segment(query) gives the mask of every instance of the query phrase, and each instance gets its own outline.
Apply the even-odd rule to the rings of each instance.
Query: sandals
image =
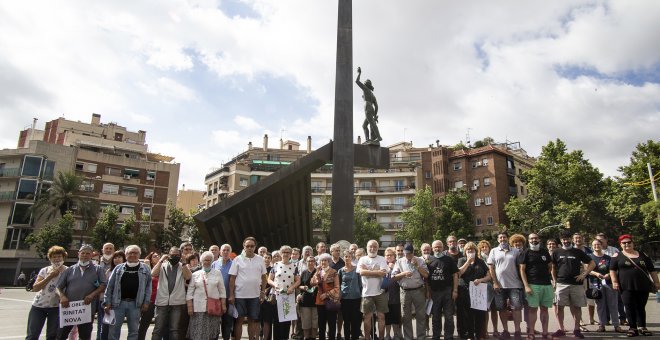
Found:
[[[550,334],[548,333],[543,333],[541,334],[542,338],[543,339],[551,339]]]
[[[637,329],[634,329],[632,328],[628,330],[626,334],[628,338],[629,337],[635,337],[639,335]]]
[[[641,328],[640,330],[639,328],[639,333],[645,336],[651,336],[654,334],[646,328]]]

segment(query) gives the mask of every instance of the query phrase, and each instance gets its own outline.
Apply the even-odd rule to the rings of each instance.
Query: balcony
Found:
[[[19,177],[20,175],[20,169],[18,168],[0,168],[0,177]]]
[[[405,224],[402,222],[383,222],[379,223],[383,228],[387,230],[389,229],[390,230],[394,229],[395,230],[399,230],[403,229]]]
[[[408,186],[403,185],[391,186],[378,186],[377,188],[377,192],[399,192],[410,191],[414,191],[415,187],[415,185],[413,184]]]
[[[379,211],[386,211],[391,210],[398,211],[406,209],[410,207],[410,205],[408,204],[378,204],[377,207]]]
[[[3,191],[1,192],[0,193],[0,202],[10,202],[15,200],[16,195],[15,191]]]

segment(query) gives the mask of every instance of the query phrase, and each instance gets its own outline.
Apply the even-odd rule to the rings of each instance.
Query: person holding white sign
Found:
[[[141,249],[136,245],[131,245],[125,248],[126,262],[115,266],[109,277],[107,288],[105,292],[103,301],[104,309],[106,314],[113,310],[115,317],[115,323],[110,325],[109,334],[109,340],[119,340],[123,321],[126,316],[128,328],[128,340],[136,340],[138,337],[138,330],[141,312],[148,311],[152,289],[151,282],[151,272],[148,266],[140,261]]]
[[[60,298],[60,303],[62,307],[69,307],[69,302],[82,300],[86,306],[92,304],[92,310],[96,310],[95,305],[97,297],[102,294],[106,287],[106,279],[102,269],[91,262],[93,247],[88,244],[82,244],[78,253],[79,262],[75,264],[64,271],[60,276],[57,283],[57,291]],[[80,340],[90,340],[93,327],[93,321],[77,324]],[[72,324],[61,328],[58,337],[61,340],[66,340],[74,325]]]
[[[59,317],[59,298],[55,291],[57,282],[60,275],[68,267],[62,264],[67,256],[65,249],[59,246],[52,246],[48,251],[47,255],[52,265],[42,268],[39,272],[33,287],[32,291],[37,293],[34,299],[29,313],[26,340],[35,340],[39,339],[44,324],[47,320],[46,340],[55,340],[57,336]]]
[[[276,295],[290,295],[294,294],[295,290],[300,284],[300,277],[295,263],[291,262],[290,257],[293,249],[287,245],[283,245],[280,249],[282,260],[274,264],[269,274],[268,283],[272,288]],[[278,301],[277,316],[280,316],[273,321],[274,327],[274,339],[288,339],[291,321],[279,321],[285,317],[278,312],[286,313],[286,310],[279,305],[281,301]],[[296,316],[295,303],[290,306],[291,315]]]
[[[463,257],[458,260],[459,274],[459,282],[458,297],[456,302],[457,312],[457,319],[461,319],[462,328],[463,334],[459,334],[460,338],[475,339],[484,339],[488,337],[483,327],[484,321],[487,317],[487,311],[470,308],[471,304],[469,288],[469,284],[472,283],[476,286],[483,284],[491,280],[489,269],[485,262],[477,255],[478,251],[477,246],[472,242],[468,242],[464,247],[464,253],[467,257]],[[484,296],[487,301],[487,296]]]

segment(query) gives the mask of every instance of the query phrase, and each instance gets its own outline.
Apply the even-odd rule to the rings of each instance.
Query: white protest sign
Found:
[[[475,309],[485,311],[487,310],[487,285],[483,283],[476,285],[471,281],[469,284],[469,289],[471,309]]]
[[[279,320],[279,322],[283,322],[297,320],[296,306],[295,299],[295,294],[279,294],[275,297],[277,297],[277,305]]]
[[[83,299],[78,301],[69,301],[69,307],[64,307],[60,304],[60,328],[67,326],[89,323],[92,321],[92,314],[91,305],[89,304],[85,305]]]

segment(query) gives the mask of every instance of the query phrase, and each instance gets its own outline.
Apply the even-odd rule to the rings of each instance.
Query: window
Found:
[[[474,201],[474,206],[480,206],[481,204],[481,200],[480,198],[476,198]]]
[[[312,197],[312,205],[320,205],[322,204],[322,200],[321,197]]]
[[[514,164],[512,160],[511,159],[507,159],[507,168],[510,169],[514,169]]]
[[[457,189],[461,189],[463,186],[463,181],[457,181],[455,182],[454,183],[454,188]]]
[[[146,234],[150,233],[151,229],[149,224],[141,224],[140,227],[140,233],[145,234]]]
[[[404,187],[404,181],[402,180],[396,180],[395,179],[394,184],[395,191],[400,192],[398,191],[403,191]]]
[[[55,163],[54,161],[46,160],[44,163],[44,167],[43,171],[42,178],[46,180],[52,180],[54,177],[54,173]]]
[[[489,161],[489,159],[487,158],[483,158],[482,160],[482,164],[483,166],[487,166]]]
[[[31,229],[13,228],[7,228],[7,230],[4,244],[2,249],[9,249],[13,250],[18,249],[29,249],[29,245],[25,243],[25,239],[32,231]]]
[[[250,184],[254,184],[258,182],[260,180],[261,176],[257,175],[251,175],[250,178]]]
[[[395,197],[394,200],[394,209],[397,210],[402,210],[404,209],[405,199],[404,197]]]
[[[97,164],[89,163],[87,163],[85,167],[85,171],[88,172],[92,173],[96,173],[97,169]]]
[[[360,201],[360,205],[365,208],[371,208],[372,206],[372,201],[367,199],[361,199]]]
[[[472,164],[472,168],[477,168],[478,166],[478,161],[472,161],[471,166]]]
[[[156,176],[156,172],[154,171],[147,171],[146,179],[147,181],[151,181],[155,180]]]
[[[99,208],[100,206],[100,212],[103,212],[108,208],[116,206],[115,204],[111,203],[103,202],[105,203],[100,203]]]
[[[453,170],[458,171],[456,170],[461,170],[462,168],[462,163],[460,162],[456,162],[454,163],[453,164]]]
[[[492,197],[490,196],[485,196],[484,201],[485,201],[485,205],[491,205],[492,203]]]
[[[14,207],[11,218],[11,224],[29,224],[31,220],[31,211],[32,203],[23,203],[15,202]]]
[[[493,219],[493,217],[492,216],[488,216],[487,219],[487,225],[492,225],[494,224]]]
[[[319,193],[324,191],[324,189],[322,186],[322,182],[320,181],[312,181],[311,184],[311,188],[313,193]]]
[[[23,162],[22,173],[21,171],[22,176],[28,176],[37,177],[41,174],[42,157],[39,157],[26,155]]]
[[[481,217],[476,217],[475,221],[475,225],[477,226],[481,226],[482,225],[482,221]]]
[[[105,174],[113,176],[121,176],[122,174],[122,173],[121,169],[112,167],[106,167],[105,170]]]
[[[248,182],[247,178],[243,177],[240,177],[239,181],[239,185],[242,187],[246,187],[248,186]]]
[[[125,177],[130,177],[131,179],[135,179],[139,178],[140,172],[141,171],[137,169],[125,168],[123,171],[124,178]]]
[[[154,189],[150,188],[145,188],[144,193],[144,197],[151,198],[155,197],[154,196]]]
[[[472,184],[473,188],[474,189],[478,188],[480,184],[480,180],[478,179],[474,179]]]
[[[131,187],[123,187],[121,193],[121,195],[126,196],[136,197],[137,195],[137,188]]]
[[[120,208],[119,213],[122,214],[133,214],[134,212],[134,207],[132,206],[121,205]]]
[[[79,189],[80,191],[89,192],[93,192],[94,190],[94,183],[87,181],[83,181],[80,186]]]
[[[485,177],[483,180],[483,184],[484,186],[488,186],[492,183],[491,182],[489,177]]]
[[[80,162],[76,162],[75,169],[77,171],[83,171],[84,169],[84,163]]]
[[[142,210],[141,214],[144,216],[147,215],[151,215],[152,209],[151,207],[143,207]]]
[[[119,194],[119,185],[105,183],[103,184],[102,193],[106,194],[110,194],[115,195]]]
[[[88,226],[88,222],[87,221],[79,220],[77,221],[76,222],[76,229],[79,230],[86,230]]]
[[[38,183],[36,179],[20,179],[19,185],[16,198],[19,199],[34,200],[35,198],[37,187],[37,183]]]
[[[426,171],[425,174],[425,179],[430,179],[432,178],[432,174],[431,171]]]

